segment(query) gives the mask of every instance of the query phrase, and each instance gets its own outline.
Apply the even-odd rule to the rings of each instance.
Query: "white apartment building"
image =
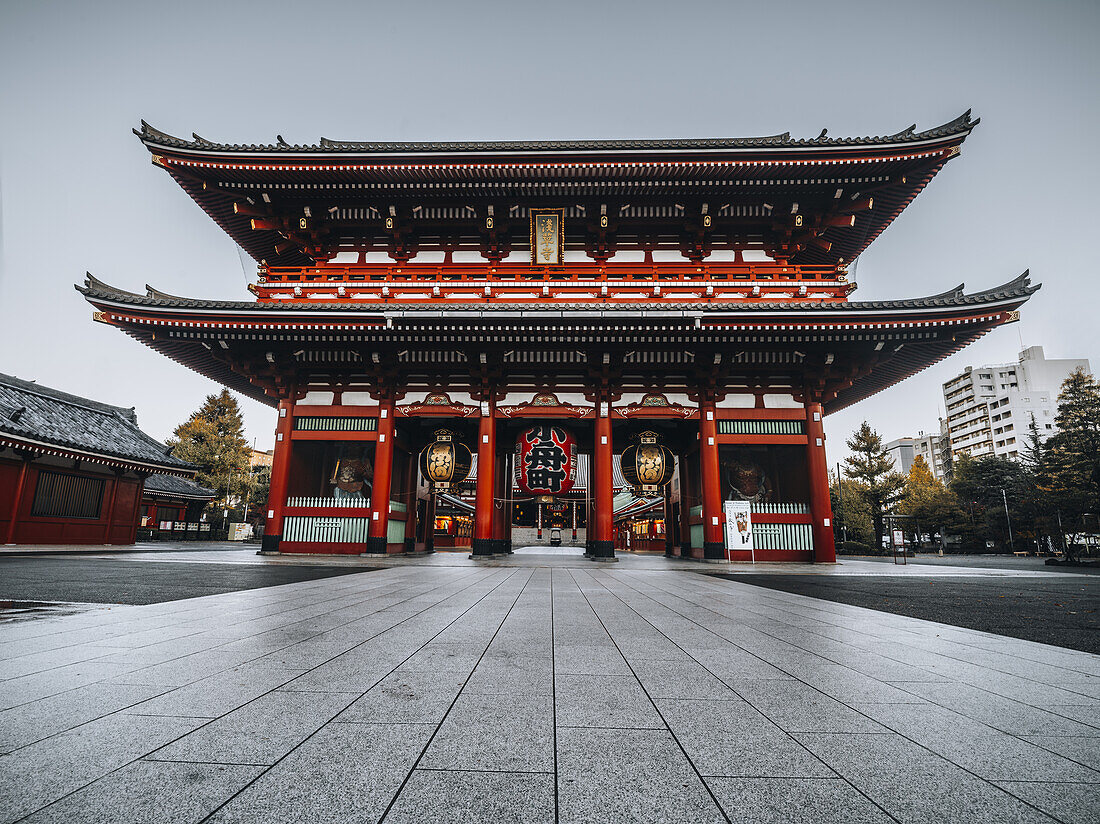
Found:
[[[1063,381],[1077,366],[1091,372],[1088,359],[1046,359],[1041,346],[1032,346],[1020,353],[1018,362],[967,368],[959,375],[942,384],[947,415],[946,426],[951,453],[981,457],[993,455],[1017,458],[1027,447],[1027,437],[1032,418],[1043,440],[1053,434],[1058,394]]]

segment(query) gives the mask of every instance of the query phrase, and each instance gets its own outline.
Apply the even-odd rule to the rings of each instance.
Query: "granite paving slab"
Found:
[[[1095,784],[1027,782],[996,782],[998,786],[1017,798],[1035,807],[1065,824],[1096,824],[1100,819],[1100,795]]]
[[[554,772],[554,744],[553,700],[548,696],[517,694],[504,699],[500,696],[468,695],[464,692],[456,699],[418,766],[432,769],[510,772]]]
[[[163,763],[139,760],[92,783],[22,820],[26,824],[105,824],[198,824],[259,775],[263,768],[236,765]]]
[[[28,703],[0,712],[0,754],[11,751],[134,705],[167,691],[165,687],[96,683]]]
[[[571,728],[558,730],[558,799],[559,821],[565,824],[604,824],[621,821],[688,822],[695,824],[723,824],[727,821],[708,789],[667,730],[645,729],[624,730]]]
[[[272,765],[333,718],[354,701],[357,695],[345,693],[326,693],[312,694],[274,690],[267,693],[150,754],[146,758],[161,761],[256,765]]]
[[[555,819],[554,777],[552,773],[529,773],[450,771],[416,769],[385,818],[386,824],[471,824],[475,822],[491,822],[495,824],[552,824]]]
[[[210,824],[256,824],[260,822],[329,822],[347,824],[372,824],[379,821],[406,779],[415,761],[434,729],[434,725],[384,724],[346,724],[334,722],[326,726],[253,782],[209,818]]]
[[[658,700],[656,704],[664,720],[699,773],[704,776],[769,777],[833,777],[835,773],[796,740],[743,700],[697,701]]]
[[[707,777],[706,782],[729,819],[744,824],[820,824],[825,811],[828,820],[845,824],[890,824],[895,820],[846,781],[838,778],[827,779],[807,778],[749,778]]]
[[[204,719],[136,716],[115,713],[0,756],[0,823],[12,822],[51,803],[200,726]]]
[[[634,676],[596,676],[558,673],[556,680],[557,724],[561,727],[650,728],[664,729],[665,725],[645,691]]]
[[[934,822],[946,824],[972,824],[976,821],[1032,822],[1050,824],[1051,818],[1006,792],[897,734],[848,734],[800,733],[795,736],[820,758],[865,795],[900,822]]]

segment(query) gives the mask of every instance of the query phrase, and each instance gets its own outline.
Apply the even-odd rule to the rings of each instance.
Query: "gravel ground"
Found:
[[[75,556],[63,558],[0,557],[0,601],[31,601],[99,603],[141,605],[319,579],[340,575],[370,571],[370,567],[280,566],[118,560]]]
[[[723,574],[718,577],[768,588],[1033,641],[1100,654],[1100,578],[1062,575],[954,577],[940,574],[934,577],[811,576],[794,574],[756,575]]]

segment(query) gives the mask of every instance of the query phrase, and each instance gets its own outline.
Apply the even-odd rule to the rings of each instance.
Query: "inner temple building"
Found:
[[[321,139],[316,145],[242,145],[173,137],[144,123],[135,132],[160,167],[258,264],[250,300],[214,301],[114,288],[90,275],[81,288],[96,318],[226,387],[277,408],[277,429],[263,549],[287,553],[415,553],[468,544],[474,556],[493,556],[525,543],[576,540],[593,559],[613,559],[618,546],[707,560],[835,561],[823,419],[941,360],[995,327],[1013,320],[1034,289],[1026,273],[994,289],[879,301],[852,301],[851,265],[959,151],[976,122],[968,112],[941,127],[875,137],[794,139],[789,134],[737,139],[426,143],[375,143]],[[751,523],[751,550],[739,540],[727,511]]]

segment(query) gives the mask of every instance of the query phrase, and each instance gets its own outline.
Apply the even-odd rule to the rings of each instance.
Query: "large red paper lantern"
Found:
[[[520,434],[516,444],[515,479],[520,490],[533,495],[557,495],[566,493],[572,488],[576,479],[577,463],[576,443],[571,433],[561,427],[549,425],[538,425],[530,428]]]

